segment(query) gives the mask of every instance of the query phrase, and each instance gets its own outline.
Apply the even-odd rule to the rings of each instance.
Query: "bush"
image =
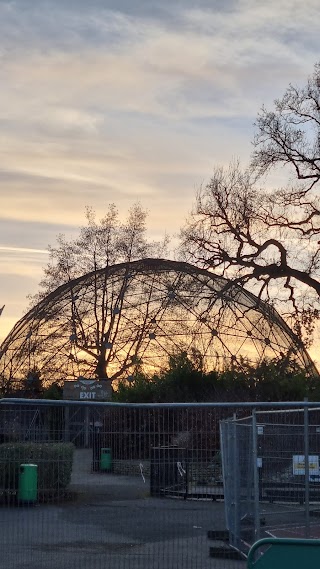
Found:
[[[133,381],[129,384],[125,381],[119,383],[118,388],[113,394],[113,400],[119,402],[140,403],[161,402],[252,401],[299,401],[306,397],[313,401],[319,400],[320,389],[319,378],[311,376],[295,362],[285,357],[272,360],[267,359],[256,365],[244,359],[228,368],[222,370],[205,372],[200,366],[196,367],[185,351],[170,358],[168,369],[158,375],[148,376],[140,372],[134,374]]]
[[[38,464],[38,492],[39,498],[45,498],[46,495],[51,496],[58,495],[60,491],[65,489],[70,482],[73,462],[73,452],[74,448],[71,443],[5,443],[0,445],[0,492],[3,494],[7,493],[13,494],[18,490],[19,472],[20,464]]]

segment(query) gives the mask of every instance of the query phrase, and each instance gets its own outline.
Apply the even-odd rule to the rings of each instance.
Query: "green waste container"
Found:
[[[100,463],[100,469],[103,471],[110,471],[112,466],[112,462],[111,449],[109,448],[101,448]]]
[[[35,503],[37,501],[38,481],[38,466],[34,464],[21,464],[20,467],[19,475],[18,496],[18,500],[20,503],[31,504]]]

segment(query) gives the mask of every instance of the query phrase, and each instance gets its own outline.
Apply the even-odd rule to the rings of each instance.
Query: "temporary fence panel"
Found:
[[[228,521],[231,542],[244,553],[260,536],[283,537],[320,537],[320,525],[316,518],[320,516],[320,413],[318,408],[297,408],[292,403],[292,408],[263,410],[254,410],[248,418],[234,417],[221,423],[223,467],[223,471],[228,471],[224,478],[226,517]],[[230,472],[238,478],[238,485],[231,479]],[[233,433],[233,439],[224,435],[224,431]]]
[[[221,445],[223,480],[226,522],[229,533],[230,544],[241,551],[245,552],[253,541],[255,537],[253,520],[255,515],[254,472],[252,456],[253,454],[253,434],[252,421],[246,420],[241,422],[234,419],[227,421],[221,421],[220,427],[221,435]]]

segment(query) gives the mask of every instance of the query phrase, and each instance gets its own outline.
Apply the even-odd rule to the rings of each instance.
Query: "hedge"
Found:
[[[15,494],[18,488],[19,474],[20,464],[38,464],[38,492],[39,498],[44,498],[46,495],[51,496],[58,495],[60,491],[64,490],[70,482],[72,470],[74,446],[70,443],[26,443],[6,443],[0,444],[0,492],[2,495],[8,493]]]

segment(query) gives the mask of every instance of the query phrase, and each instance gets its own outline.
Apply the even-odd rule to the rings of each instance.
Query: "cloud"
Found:
[[[273,0],[263,7],[252,1],[227,4],[222,11],[217,3],[200,2],[198,10],[192,9],[190,2],[173,6],[164,1],[163,9],[148,18],[144,12],[145,3],[122,4],[94,2],[88,7],[80,3],[80,10],[60,2],[42,4],[44,9],[38,10],[36,1],[31,9],[21,9],[20,2],[2,7],[4,36],[2,40],[4,46],[1,73],[5,88],[0,99],[0,125],[11,133],[29,134],[37,144],[44,139],[56,144],[62,141],[85,141],[88,147],[101,140],[108,142],[125,130],[128,117],[135,113],[141,120],[158,121],[174,130],[182,122],[244,117],[252,122],[261,103],[272,99],[279,84],[279,92],[289,79],[305,74],[305,60],[316,58],[310,38],[318,32],[315,16],[316,4],[309,0],[307,9],[297,6],[298,17],[292,19],[292,2],[282,2],[280,8]],[[173,12],[176,16],[176,27],[169,26]],[[273,17],[277,6],[277,20]]]
[[[41,263],[45,262],[44,258],[47,254],[48,245],[54,243],[58,234],[63,233],[69,238],[78,233],[78,223],[76,226],[69,224],[42,222],[8,219],[0,215],[0,224],[1,228],[0,237],[0,264],[5,261],[7,263],[12,262],[13,266],[13,271],[16,272],[21,260],[26,259],[26,263],[33,263],[36,258]]]
[[[102,200],[127,202],[135,197],[149,201],[160,199],[163,192],[168,193],[173,182],[176,191],[185,191],[186,179],[190,175],[190,194],[195,183],[207,176],[214,161],[228,160],[231,155],[250,153],[250,128],[261,102],[267,102],[291,80],[303,73],[310,42],[305,40],[307,25],[309,40],[317,27],[314,13],[317,7],[315,2],[309,1],[307,10],[296,5],[298,17],[292,18],[292,2],[285,1],[279,6],[272,0],[266,7],[251,1],[227,2],[199,2],[196,10],[191,2],[161,3],[161,9],[153,10],[158,3],[124,2],[63,3],[59,2],[5,2],[0,5],[2,28],[2,64],[0,73],[3,87],[0,97],[1,152],[6,188],[12,197],[4,206],[2,215],[8,218],[55,221],[61,216],[66,221],[72,210],[78,216],[87,202],[95,204]]]
[[[47,250],[36,249],[23,247],[12,247],[0,246],[0,252],[22,253],[29,253],[44,254],[48,254]]]
[[[275,89],[275,79],[283,84],[283,71],[287,66],[305,72],[306,55],[310,55],[310,37],[317,34],[316,5],[310,1],[308,10],[297,5],[297,17],[292,19],[292,3],[284,2],[279,6],[273,1],[263,8],[255,2],[242,2],[232,11],[209,10],[206,3],[202,9],[181,9],[180,25],[175,29],[169,26],[169,18],[145,20],[139,12],[128,15],[108,9],[103,10],[94,4],[82,12],[71,11],[58,2],[53,5],[46,2],[47,10],[15,12],[15,29],[23,24],[25,35],[20,36],[20,47],[18,34],[12,32],[3,41],[8,44],[9,54],[3,58],[3,71],[12,81],[18,103],[21,88],[26,95],[24,104],[30,112],[26,116],[36,114],[40,122],[46,116],[46,124],[51,121],[59,126],[95,131],[99,126],[102,114],[119,111],[147,113],[166,118],[186,119],[198,116],[227,116],[243,113],[250,116],[256,112],[250,103],[255,96],[254,86],[243,96],[248,76],[254,76],[255,83],[262,83],[267,93]],[[271,86],[268,80],[273,68],[275,75]],[[211,92],[212,96],[202,97],[200,93]],[[15,95],[13,87],[11,94],[11,106]],[[308,42],[304,36],[308,26]],[[277,7],[277,20],[273,15]],[[85,105],[90,108],[73,108]],[[26,48],[27,40],[31,47]]]

